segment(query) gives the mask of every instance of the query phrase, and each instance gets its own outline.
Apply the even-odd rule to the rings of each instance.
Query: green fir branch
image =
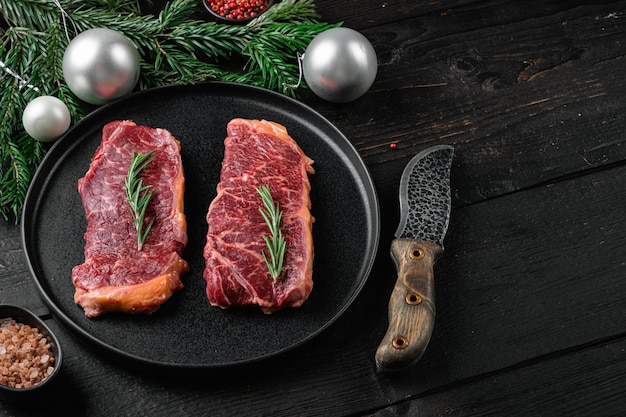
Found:
[[[26,135],[22,125],[21,116],[26,104],[38,95],[51,95],[60,98],[67,106],[75,123],[85,115],[85,107],[67,87],[62,75],[62,57],[70,39],[86,29],[104,26],[122,33],[137,47],[141,58],[138,89],[174,84],[186,84],[214,80],[235,82],[267,88],[294,97],[298,92],[292,86],[298,83],[300,72],[297,60],[313,37],[327,29],[338,26],[320,22],[313,0],[282,0],[246,25],[232,25],[200,20],[193,14],[197,12],[198,0],[170,0],[158,15],[142,14],[141,5],[149,5],[150,1],[124,0],[59,0],[63,12],[53,0],[0,0],[0,61],[40,90],[29,89],[0,67],[0,113],[2,117],[0,128],[0,215],[7,219],[12,217],[17,221],[33,173],[44,156],[45,146]]]
[[[0,99],[0,107],[2,114],[2,124],[0,132],[0,213],[7,221],[11,212],[16,221],[29,186],[34,168],[41,160],[43,153],[43,149],[40,143],[29,137],[23,129],[21,123],[21,116],[22,110],[32,98],[36,97],[35,91],[25,86],[33,82],[29,79],[23,79],[27,84],[11,76],[6,72],[6,68],[23,67],[31,67],[37,58],[33,50],[36,45],[36,37],[29,36],[28,31],[19,29],[6,31],[7,36],[20,40],[19,45],[13,48],[6,48],[5,41],[0,44],[0,56],[5,57],[0,84],[3,93]]]

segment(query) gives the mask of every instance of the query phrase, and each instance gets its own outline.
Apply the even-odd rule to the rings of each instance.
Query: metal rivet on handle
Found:
[[[418,294],[413,293],[409,293],[405,298],[406,303],[410,305],[417,305],[421,303],[422,299]]]
[[[406,337],[402,336],[397,336],[393,339],[392,343],[393,347],[397,349],[403,349],[407,347],[408,345],[408,340]]]
[[[424,251],[418,248],[414,249],[412,249],[409,254],[410,258],[415,259],[420,259],[424,258],[425,254]]]

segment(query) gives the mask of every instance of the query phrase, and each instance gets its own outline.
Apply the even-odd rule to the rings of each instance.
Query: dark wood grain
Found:
[[[26,306],[44,317],[58,333],[65,350],[65,362],[59,383],[43,402],[25,405],[0,403],[3,415],[37,417],[51,410],[64,415],[247,416],[345,416],[349,415],[500,416],[617,416],[626,413],[626,284],[626,224],[622,218],[626,201],[625,92],[626,1],[464,1],[392,2],[319,0],[315,3],[326,20],[358,29],[372,41],[379,58],[378,78],[368,94],[349,104],[329,104],[305,91],[301,99],[339,127],[362,155],[377,187],[382,213],[380,249],[371,276],[355,303],[334,325],[311,342],[280,357],[253,366],[172,378],[127,368],[86,346],[49,316],[31,279],[21,247],[19,226],[0,222],[0,302]],[[417,152],[438,142],[455,145],[452,179],[454,207],[443,254],[435,266],[437,313],[433,336],[424,356],[414,369],[400,374],[377,374],[373,356],[387,326],[387,305],[396,274],[388,252],[398,220],[397,186],[404,164]]]
[[[621,415],[624,409],[623,401],[626,395],[626,366],[623,358],[624,354],[625,339],[620,339],[615,341],[602,343],[585,349],[544,358],[535,364],[516,367],[494,374],[484,375],[480,378],[465,381],[456,387],[449,387],[429,393],[413,401],[401,402],[369,415],[373,417],[404,416],[456,417],[467,416],[567,416],[576,417]]]
[[[35,313],[39,315],[49,312],[44,306],[32,281],[30,276],[22,248],[19,226],[9,222],[4,221],[0,221],[0,303],[18,305],[30,309]]]
[[[447,11],[444,15],[431,14],[365,30],[379,54],[380,66],[378,79],[371,92],[356,104],[363,111],[354,111],[354,104],[331,108],[334,120],[351,139],[375,174],[393,169],[399,173],[408,158],[427,145],[444,142],[457,146],[458,165],[454,172],[460,185],[457,195],[457,204],[466,204],[521,189],[568,175],[623,160],[626,153],[619,121],[626,89],[623,77],[616,76],[623,68],[624,48],[615,48],[625,36],[625,27],[619,19],[621,7],[612,4],[591,8],[582,6],[559,10],[530,7],[526,4],[509,7],[477,3],[474,8]],[[397,175],[374,175],[382,179],[379,188],[392,188]],[[389,146],[392,142],[397,146],[392,152]]]

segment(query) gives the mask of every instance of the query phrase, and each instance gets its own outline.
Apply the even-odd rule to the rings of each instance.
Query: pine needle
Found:
[[[81,102],[72,94],[62,76],[62,57],[70,39],[80,32],[103,25],[126,35],[137,48],[141,58],[141,73],[137,89],[176,84],[187,84],[213,80],[234,82],[263,87],[294,97],[298,93],[293,87],[300,76],[297,58],[315,36],[325,30],[339,25],[320,23],[313,0],[283,0],[246,25],[230,25],[201,20],[193,17],[197,7],[197,0],[170,0],[157,16],[143,15],[137,0],[59,0],[63,13],[53,1],[29,0],[0,0],[0,17],[5,23],[0,29],[0,61],[40,91],[28,88],[4,71],[0,72],[0,111],[2,118],[0,129],[0,214],[7,220],[12,216],[17,223],[32,175],[45,153],[44,147],[26,134],[21,123],[21,117],[26,104],[38,95],[53,95],[65,102],[75,123],[86,114]]]

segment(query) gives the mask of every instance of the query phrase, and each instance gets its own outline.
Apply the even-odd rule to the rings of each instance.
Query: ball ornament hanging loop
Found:
[[[309,88],[320,97],[330,102],[344,103],[352,101],[362,96],[371,86],[376,78],[377,70],[377,58],[374,48],[365,36],[353,29],[342,27],[337,27],[325,31],[316,36],[307,47],[302,58],[302,66],[303,74]]]
[[[93,28],[85,31],[76,36],[69,44],[63,56],[63,73],[65,81],[72,92],[79,98],[87,103],[99,105],[121,97],[131,92],[137,84],[140,72],[140,58],[137,50],[127,37],[120,33],[111,29],[103,28]]]

